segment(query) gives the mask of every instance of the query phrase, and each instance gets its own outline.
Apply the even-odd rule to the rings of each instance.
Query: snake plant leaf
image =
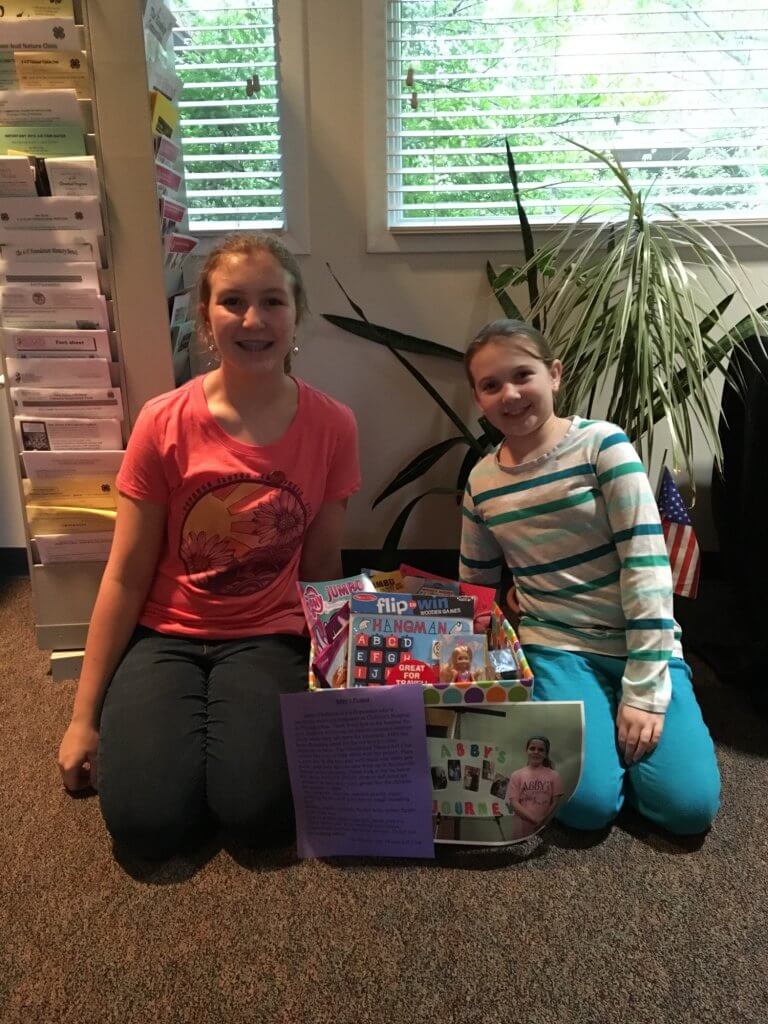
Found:
[[[322,314],[323,318],[335,326],[357,336],[382,345],[417,354],[443,357],[456,362],[463,362],[463,354],[447,346],[401,332],[364,320],[330,314]]]
[[[445,495],[456,496],[457,492],[456,488],[442,487],[434,487],[420,494],[407,503],[395,519],[385,539],[382,549],[382,568],[389,570],[395,567],[398,560],[397,553],[403,531],[412,510],[424,498],[433,495]]]
[[[460,435],[449,438],[429,447],[420,453],[403,468],[374,500],[371,507],[375,508],[380,502],[401,488],[417,479],[438,462],[440,458],[458,444],[466,444],[466,438]],[[470,452],[477,460],[477,453],[471,448]]]

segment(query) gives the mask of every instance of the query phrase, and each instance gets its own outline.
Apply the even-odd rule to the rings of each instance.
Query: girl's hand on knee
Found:
[[[622,702],[619,706],[616,722],[618,749],[626,764],[630,765],[640,760],[645,754],[654,750],[660,740],[664,723],[664,714],[649,712],[629,706]]]
[[[72,792],[90,788],[96,788],[96,762],[99,739],[99,732],[93,726],[72,722],[66,730],[59,749],[58,764],[65,788]]]

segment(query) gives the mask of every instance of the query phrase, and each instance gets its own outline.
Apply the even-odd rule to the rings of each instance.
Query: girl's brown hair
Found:
[[[511,319],[499,319],[485,325],[475,337],[468,347],[464,356],[464,366],[469,382],[474,390],[475,383],[471,370],[471,362],[475,355],[488,344],[500,337],[505,338],[519,338],[527,340],[534,350],[526,349],[527,353],[535,358],[539,359],[549,368],[554,361],[555,357],[545,336],[537,329],[522,321]]]
[[[542,762],[544,767],[551,768],[553,767],[553,763],[549,757],[550,749],[550,739],[544,736],[538,735],[529,737],[526,744],[526,753],[532,741],[541,741],[545,748],[545,756]]]
[[[299,323],[308,310],[308,301],[300,269],[296,258],[280,240],[274,236],[263,232],[230,235],[209,254],[199,276],[197,286],[197,336],[201,344],[209,335],[209,325],[207,313],[211,295],[210,279],[212,274],[226,259],[239,256],[248,256],[256,252],[269,252],[290,277],[296,309],[296,322]],[[290,354],[285,358],[284,369],[287,374],[291,369],[291,359]]]

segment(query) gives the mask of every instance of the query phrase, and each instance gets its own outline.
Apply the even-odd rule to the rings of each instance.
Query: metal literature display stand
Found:
[[[75,0],[73,13],[78,40],[74,48],[83,50],[90,66],[91,98],[78,99],[86,131],[86,152],[96,157],[103,227],[100,279],[108,311],[111,385],[121,389],[124,413],[123,432],[125,439],[144,401],[173,387],[170,337],[155,175],[155,159],[151,129],[141,0]],[[38,646],[52,651],[51,665],[53,678],[70,678],[78,672],[91,611],[105,561],[52,561],[42,564],[27,513],[24,462],[16,458],[27,545]],[[17,443],[10,387],[6,388],[13,441]],[[0,43],[5,28],[0,20]]]

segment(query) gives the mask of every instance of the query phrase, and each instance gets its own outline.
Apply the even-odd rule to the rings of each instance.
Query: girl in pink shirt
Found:
[[[531,835],[542,827],[551,818],[564,791],[561,779],[549,758],[550,742],[547,737],[535,736],[529,739],[526,745],[527,766],[516,771],[510,776],[506,792],[505,800],[514,813],[513,836],[519,838]]]
[[[117,481],[119,496],[115,536],[91,620],[72,719],[60,746],[59,764],[65,786],[72,791],[95,783],[97,755],[99,797],[107,826],[117,844],[146,857],[165,857],[216,824],[254,843],[291,833],[292,809],[281,731],[279,696],[306,688],[309,650],[296,582],[341,576],[340,543],[347,499],[359,486],[356,423],[349,409],[289,374],[296,329],[307,303],[297,262],[276,238],[264,235],[233,236],[210,255],[199,279],[198,332],[220,358],[217,369],[145,404],[134,426]]]

